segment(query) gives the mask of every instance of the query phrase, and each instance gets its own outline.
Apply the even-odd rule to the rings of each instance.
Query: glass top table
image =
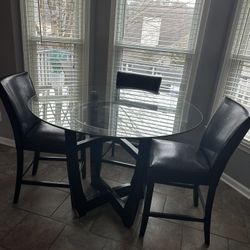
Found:
[[[81,102],[62,100],[57,100],[50,97],[49,98],[36,96],[30,101],[30,107],[33,113],[42,120],[58,127],[91,135],[108,137],[123,138],[149,138],[164,137],[189,131],[197,127],[202,122],[202,113],[194,106],[186,102],[169,104],[165,107],[156,103],[154,104],[147,104],[122,100],[106,101],[102,100],[87,102],[85,101]]]
[[[124,98],[115,98],[111,101],[104,100],[96,95],[95,92],[91,92],[86,96],[91,96],[81,101],[64,99],[51,96],[38,95],[33,97],[29,103],[31,112],[41,120],[65,130],[65,135],[67,169],[71,196],[72,206],[80,216],[84,215],[90,210],[106,202],[110,202],[113,207],[121,217],[125,226],[130,227],[133,223],[136,216],[140,200],[143,196],[144,188],[144,181],[146,177],[146,169],[149,159],[150,143],[153,138],[168,137],[189,131],[197,127],[202,121],[202,114],[196,107],[186,102],[169,102],[168,105],[164,105],[160,102],[155,101],[144,103]],[[101,177],[102,147],[104,142],[110,140],[111,137],[127,149],[130,154],[136,159],[136,164],[133,177],[129,185],[121,187],[111,188]],[[87,199],[87,197],[82,187],[82,179],[79,170],[78,151],[83,149],[90,146],[90,159],[91,185],[98,191],[98,195]],[[79,133],[83,135],[91,135],[80,142],[77,136]],[[138,140],[138,147],[135,147],[128,139],[134,138]],[[123,196],[127,196],[127,199],[122,199]]]

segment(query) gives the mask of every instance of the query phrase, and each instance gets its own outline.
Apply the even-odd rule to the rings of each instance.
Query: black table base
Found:
[[[105,203],[109,202],[121,218],[125,226],[129,227],[132,226],[136,216],[140,200],[143,196],[144,192],[144,186],[146,175],[146,169],[149,152],[150,140],[145,138],[139,140],[139,150],[135,170],[130,184],[111,188],[101,177],[100,173],[102,160],[102,151],[103,143],[110,138],[94,138],[88,141],[78,142],[77,143],[75,131],[65,130],[67,161],[67,167],[70,190],[71,196],[72,206],[79,216],[84,216],[89,211]],[[83,190],[81,176],[79,168],[78,155],[78,150],[84,147],[90,147],[90,157],[91,185],[98,191],[96,195],[87,198]],[[121,198],[127,196],[126,200]]]

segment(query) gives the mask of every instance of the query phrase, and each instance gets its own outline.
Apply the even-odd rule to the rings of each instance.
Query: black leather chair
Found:
[[[242,106],[236,102],[226,97],[210,121],[204,133],[198,149],[191,145],[178,142],[174,142],[165,140],[153,140],[150,155],[150,163],[147,176],[147,190],[142,219],[140,232],[140,236],[144,236],[149,216],[189,221],[204,222],[204,228],[205,244],[208,246],[210,242],[210,232],[211,216],[214,197],[219,180],[223,172],[230,157],[250,128],[250,119],[248,111]],[[154,185],[156,183],[158,183],[182,187],[193,188],[194,192],[194,205],[198,207],[198,199],[200,196],[204,211],[204,217],[198,218],[186,215],[152,212],[150,209]],[[208,191],[205,203],[203,199],[199,187],[201,185],[208,186]]]
[[[32,175],[36,175],[38,167],[39,160],[53,160],[55,161],[66,160],[66,157],[40,156],[40,152],[47,153],[62,154],[66,154],[65,139],[65,135],[64,130],[43,122],[32,114],[28,107],[28,100],[36,94],[33,84],[27,72],[22,73],[16,74],[5,78],[1,80],[0,91],[1,98],[9,117],[14,134],[14,137],[16,146],[17,160],[17,167],[16,182],[14,198],[14,203],[18,202],[21,186],[21,184],[38,185],[56,187],[69,187],[68,183],[64,183],[40,181],[28,180],[23,179],[24,176],[33,165]],[[32,162],[24,171],[24,150],[30,151],[34,152],[34,157]]]
[[[117,74],[116,85],[117,89],[134,89],[146,91],[151,92],[154,94],[158,94],[159,92],[160,87],[162,78],[158,76],[149,75],[145,75],[132,73],[118,71]]]
[[[148,75],[137,74],[128,72],[124,72],[118,71],[117,74],[116,83],[116,87],[118,90],[121,89],[131,89],[140,90],[148,92],[155,94],[158,94],[159,92],[160,87],[162,78],[158,76]],[[114,156],[115,152],[115,143],[120,144],[127,152],[131,154],[132,157],[136,158],[137,154],[137,150],[134,145],[127,140],[125,139],[117,139],[116,141],[112,141],[111,147],[112,151],[111,155]],[[129,163],[125,163],[120,161],[112,160],[102,160],[105,162],[116,164],[127,167],[134,167],[134,165]],[[109,151],[108,149],[104,155]],[[118,93],[118,97],[119,99],[119,95]],[[152,106],[154,105],[153,103]]]

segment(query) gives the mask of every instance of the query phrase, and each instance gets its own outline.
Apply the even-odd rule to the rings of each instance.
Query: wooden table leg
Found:
[[[91,173],[91,185],[95,188],[100,188],[100,182],[99,184],[100,179],[100,175],[102,160],[102,159],[103,139],[98,139],[90,145],[90,159],[91,169],[90,167]]]
[[[86,206],[87,200],[82,188],[78,158],[78,150],[77,145],[76,132],[68,130],[65,130],[66,155],[67,157],[67,169],[70,188],[71,200],[73,208],[75,209],[79,216],[82,216],[86,214],[87,210],[86,211]]]
[[[147,168],[148,164],[150,147],[151,143],[151,139],[148,139],[144,138],[139,140],[139,150],[134,175],[131,182],[131,189],[126,203],[123,210],[123,215],[122,217],[124,225],[128,227],[132,226],[135,219],[140,201],[144,194],[144,191]]]

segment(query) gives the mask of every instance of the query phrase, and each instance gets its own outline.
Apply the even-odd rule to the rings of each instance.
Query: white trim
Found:
[[[205,35],[205,31],[207,27],[207,23],[208,17],[210,12],[211,0],[208,0],[203,3],[201,16],[200,18],[200,22],[197,35],[196,47],[194,48],[195,50],[192,55],[191,70],[190,69],[188,84],[185,96],[185,100],[190,101],[192,98],[193,93],[195,85],[199,63],[201,58],[201,53],[203,46]],[[186,54],[190,56],[191,54],[188,50]]]
[[[224,173],[223,174],[221,178],[222,181],[227,184],[234,189],[240,193],[248,199],[250,199],[250,189],[245,186],[239,182],[228,175]]]
[[[226,83],[226,77],[228,76],[228,72],[229,70],[228,65],[231,52],[233,44],[233,42],[237,26],[237,23],[239,19],[240,15],[241,9],[243,2],[238,1],[235,8],[234,18],[231,24],[231,30],[228,35],[227,45],[225,53],[221,67],[219,72],[218,83],[216,88],[216,92],[213,105],[212,108],[212,114],[215,112],[221,102]]]
[[[4,137],[0,137],[0,144],[12,147],[15,147],[15,141],[12,139],[11,139]]]
[[[105,97],[107,101],[111,100],[113,95],[113,78],[114,58],[114,40],[116,25],[115,26],[116,12],[117,3],[115,0],[111,0],[110,18],[109,25],[109,32],[108,51],[108,58],[107,62],[108,62],[107,70],[106,89],[106,97]]]

